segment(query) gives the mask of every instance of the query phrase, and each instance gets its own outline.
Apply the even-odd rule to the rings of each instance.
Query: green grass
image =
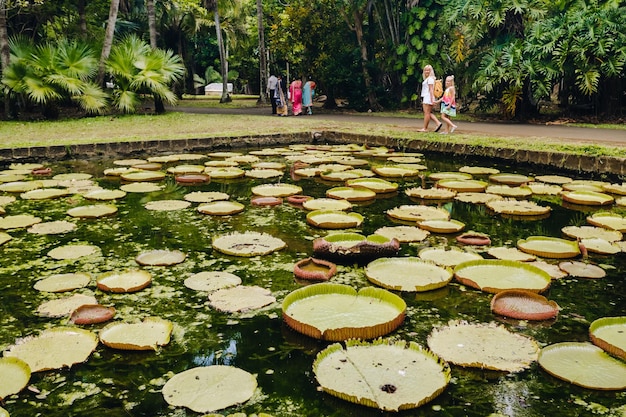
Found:
[[[163,115],[141,115],[107,116],[51,121],[3,121],[0,125],[0,148],[14,148],[56,145],[65,146],[75,144],[148,140],[246,136],[264,134],[289,133],[320,131],[333,131],[398,138],[403,142],[419,139],[450,143],[462,143],[473,146],[492,146],[503,148],[555,151],[577,154],[619,156],[625,156],[625,149],[598,145],[574,145],[551,138],[533,138],[532,142],[525,137],[498,137],[481,134],[458,133],[453,135],[423,134],[416,133],[417,125],[374,123],[361,123],[309,117],[296,117],[278,118],[265,115],[197,114],[170,111]],[[236,108],[257,106],[257,96],[233,96],[233,103],[219,104],[219,96],[201,96],[182,100],[179,107],[209,107]],[[396,116],[421,119],[421,113],[410,111],[380,113],[380,116]]]

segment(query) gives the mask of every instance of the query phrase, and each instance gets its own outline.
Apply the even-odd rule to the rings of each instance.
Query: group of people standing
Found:
[[[312,109],[313,99],[315,92],[316,83],[312,80],[296,79],[287,86],[287,82],[280,73],[278,76],[272,74],[268,80],[268,91],[272,106],[272,114],[276,114],[280,116],[287,116],[289,113],[289,106],[291,105],[292,115],[300,115],[305,114],[312,115]]]
[[[436,80],[435,73],[431,65],[426,65],[423,70],[423,79],[421,91],[422,105],[424,113],[424,123],[423,128],[418,131],[427,133],[430,120],[434,121],[437,125],[434,132],[438,132],[445,123],[445,129],[441,133],[445,134],[452,133],[459,127],[453,123],[449,117],[456,117],[456,93],[454,79],[453,75],[447,76],[445,80],[445,90],[440,98],[436,98],[434,89]],[[444,122],[440,122],[437,117],[433,112],[434,105],[439,103],[441,104],[441,117]]]

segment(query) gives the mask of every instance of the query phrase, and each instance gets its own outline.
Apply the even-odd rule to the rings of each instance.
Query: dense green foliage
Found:
[[[289,78],[310,77],[317,81],[319,95],[328,96],[327,105],[334,106],[336,97],[359,111],[417,107],[418,93],[423,65],[432,64],[438,77],[455,74],[461,108],[496,109],[504,116],[522,119],[533,117],[547,103],[560,105],[563,111],[583,110],[596,116],[619,116],[623,112],[626,56],[626,6],[618,0],[502,0],[494,2],[471,0],[265,0],[261,2],[263,15],[257,16],[257,0],[165,0],[154,2],[158,49],[174,51],[186,71],[168,80],[168,87],[179,97],[184,93],[201,93],[200,85],[218,81],[226,74],[235,87],[235,92],[261,94],[265,82],[260,80],[259,54],[266,50],[269,73],[282,73]],[[0,10],[6,21],[0,20],[0,50],[5,51],[2,39],[28,39],[40,52],[55,46],[63,48],[80,40],[94,52],[102,49],[111,0],[83,1],[6,0],[6,10]],[[115,28],[115,44],[131,34],[147,42],[149,38],[148,11],[145,0],[113,0],[120,2]],[[46,104],[10,81],[8,65],[3,62],[3,72],[9,97],[21,95],[40,105]],[[56,83],[54,100],[79,98]],[[123,111],[134,111],[120,96],[113,96],[114,102]],[[79,103],[87,112],[101,111],[97,102]],[[259,18],[263,22],[264,48],[259,45]],[[155,95],[171,102],[171,95],[162,92]],[[175,56],[168,55],[161,58],[164,64]],[[220,43],[225,47],[220,59]]]

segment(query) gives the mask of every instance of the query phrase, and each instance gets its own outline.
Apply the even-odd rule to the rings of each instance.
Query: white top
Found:
[[[278,80],[276,76],[275,75],[271,75],[268,80],[268,86],[267,86],[269,90],[274,90],[276,89]]]
[[[431,76],[430,76],[425,79],[422,83],[421,95],[423,104],[433,104],[432,99],[432,97],[430,93],[429,85],[432,85],[434,89],[435,79],[435,77]]]

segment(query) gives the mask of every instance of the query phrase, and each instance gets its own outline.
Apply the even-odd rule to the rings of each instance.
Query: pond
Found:
[[[68,368],[33,373],[26,389],[5,399],[3,407],[13,416],[196,416],[200,413],[167,404],[160,390],[174,374],[199,366],[229,365],[256,375],[259,388],[248,402],[217,411],[223,415],[249,415],[265,413],[275,417],[301,416],[360,417],[389,415],[408,416],[536,416],[625,415],[626,392],[585,389],[549,375],[536,362],[523,372],[509,373],[451,366],[452,379],[443,393],[419,408],[391,414],[345,401],[321,391],[311,367],[318,353],[330,344],[298,333],[284,323],[280,304],[287,294],[310,283],[294,279],[294,262],[312,256],[312,240],[337,231],[314,227],[306,222],[307,209],[287,202],[273,206],[251,205],[252,188],[261,184],[287,183],[300,186],[303,194],[322,199],[332,187],[342,186],[344,182],[293,175],[294,160],[314,158],[330,166],[353,159],[352,169],[364,170],[383,165],[396,165],[381,148],[364,152],[360,147],[294,147],[255,151],[242,158],[231,152],[217,152],[196,160],[196,155],[181,155],[170,159],[147,153],[139,158],[162,164],[161,172],[180,165],[201,165],[234,157],[239,167],[248,172],[255,161],[284,163],[287,169],[278,177],[225,179],[213,178],[208,182],[192,184],[176,182],[172,173],[153,183],[161,188],[151,192],[130,192],[115,201],[95,202],[84,197],[91,181],[104,189],[119,189],[126,182],[117,175],[103,175],[106,169],[118,170],[133,161],[73,160],[45,164],[53,170],[49,176],[26,175],[24,181],[42,181],[50,188],[59,174],[83,173],[88,180],[60,176],[55,188],[74,187],[70,194],[51,199],[22,199],[19,192],[1,191],[0,198],[15,197],[15,201],[4,200],[5,215],[32,214],[43,222],[66,221],[75,224],[74,230],[56,234],[31,233],[25,227],[3,230],[13,238],[0,246],[0,350],[5,351],[18,340],[57,326],[71,326],[67,316],[49,318],[37,312],[42,303],[76,294],[94,296],[100,304],[116,308],[115,321],[135,322],[148,317],[159,317],[174,323],[170,342],[154,351],[119,350],[99,344],[87,361]],[[600,266],[607,272],[603,279],[589,279],[567,276],[554,280],[543,295],[559,304],[558,318],[546,321],[515,320],[495,315],[489,306],[493,295],[453,281],[441,288],[426,292],[393,291],[407,303],[406,318],[399,328],[386,337],[415,342],[425,347],[432,329],[458,319],[474,323],[497,323],[537,341],[540,346],[569,341],[589,341],[589,324],[600,317],[626,316],[626,253],[600,254],[590,251],[587,261]],[[398,183],[398,190],[364,202],[353,202],[351,211],[363,215],[363,225],[347,230],[369,235],[382,227],[410,224],[388,217],[387,211],[402,205],[433,205],[444,209],[469,230],[489,234],[491,246],[465,246],[457,242],[454,234],[430,233],[424,240],[401,244],[398,256],[416,256],[427,247],[460,247],[489,259],[488,247],[515,247],[517,241],[532,236],[563,237],[562,227],[587,225],[587,217],[602,210],[626,215],[626,207],[613,204],[602,206],[568,204],[558,195],[533,195],[526,199],[552,209],[544,218],[495,214],[484,205],[456,200],[422,200],[407,196],[406,189],[434,186],[433,173],[457,172],[463,166],[487,166],[505,173],[533,176],[540,175],[567,176],[577,180],[599,180],[574,174],[467,159],[455,161],[438,155],[421,156],[420,176],[385,179]],[[258,309],[234,313],[219,311],[210,305],[207,292],[189,289],[183,281],[202,271],[225,271],[239,276],[243,285],[267,288],[276,301]],[[226,255],[212,248],[213,238],[233,232],[262,232],[285,241],[286,248],[266,255],[247,257]],[[186,208],[167,210],[145,208],[162,200],[186,201],[185,196],[197,192],[226,193],[229,200],[245,205],[243,212],[225,216],[199,213],[196,201]],[[109,292],[96,288],[96,279],[105,273],[140,268],[151,272],[152,285],[132,293]],[[89,285],[64,294],[38,291],[32,285],[48,276],[74,272],[89,273]],[[370,286],[362,264],[337,262],[337,273],[330,281],[360,288]],[[137,255],[152,250],[182,251],[186,256],[183,262],[165,266],[137,264]],[[106,217],[86,218],[68,216],[69,209],[92,204],[115,205],[117,212]],[[67,245],[97,246],[98,252],[73,259],[56,259],[49,251]],[[97,334],[107,323],[82,326]],[[473,178],[489,181],[489,175],[476,173]],[[609,184],[618,182],[617,178],[600,178]],[[411,153],[406,161],[415,162],[419,156]],[[560,260],[546,259],[556,265]]]

